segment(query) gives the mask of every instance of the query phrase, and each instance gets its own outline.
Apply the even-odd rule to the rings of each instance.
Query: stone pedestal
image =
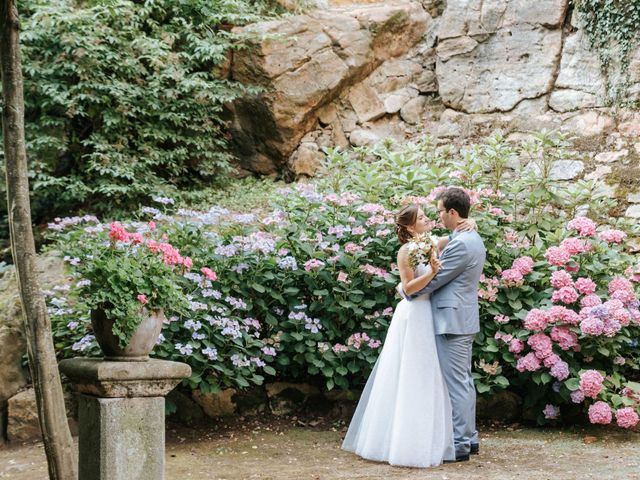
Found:
[[[60,369],[73,383],[75,391],[79,393],[79,480],[164,480],[164,440],[165,436],[164,417],[164,396],[182,380],[191,375],[191,368],[186,364],[152,359],[144,362],[116,362],[97,359],[76,358],[60,361]]]

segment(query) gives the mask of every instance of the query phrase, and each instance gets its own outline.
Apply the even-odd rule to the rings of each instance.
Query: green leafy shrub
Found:
[[[511,145],[498,133],[482,143],[459,150],[435,147],[428,141],[398,146],[392,142],[351,152],[329,151],[325,175],[313,184],[300,184],[279,190],[272,197],[273,211],[266,215],[235,213],[216,207],[204,212],[179,209],[170,216],[154,208],[143,209],[181,252],[217,270],[216,299],[196,281],[191,297],[206,305],[207,312],[234,307],[241,324],[259,322],[254,337],[263,344],[274,367],[278,378],[321,382],[330,389],[362,386],[375,362],[396,302],[395,287],[399,280],[394,263],[399,244],[393,233],[393,212],[407,202],[421,203],[436,224],[433,198],[445,183],[468,189],[473,201],[473,215],[487,247],[487,260],[480,292],[481,326],[474,351],[474,374],[478,391],[485,395],[507,388],[517,391],[540,422],[557,418],[559,405],[568,411],[586,404],[574,402],[583,377],[589,369],[604,372],[602,388],[596,398],[614,407],[637,409],[639,359],[636,349],[640,329],[634,257],[623,250],[622,236],[638,233],[638,226],[609,218],[607,213],[614,205],[596,181],[564,183],[552,179],[554,162],[571,159],[564,136],[544,131],[522,146]],[[191,386],[206,389],[237,383],[235,364],[223,356],[205,363],[180,353],[177,343],[201,350],[204,344],[181,326],[202,314],[195,312],[174,322],[159,349],[163,357],[184,359],[195,366]],[[594,294],[617,321],[598,333],[589,326],[594,316],[582,297]],[[80,329],[71,334],[65,326],[66,315],[54,321],[64,353],[87,332]],[[207,342],[216,334],[219,350],[237,345],[214,321]],[[66,249],[76,248],[81,262],[82,246],[70,239],[59,244]],[[569,292],[558,285],[557,275],[568,275]],[[515,172],[506,167],[520,159],[522,164]]]
[[[27,147],[30,163],[34,219],[36,223],[70,211],[114,214],[136,208],[153,193],[163,192],[177,195],[182,190],[188,190],[219,182],[231,168],[223,117],[223,105],[254,89],[226,79],[231,50],[243,47],[243,39],[230,31],[232,26],[258,20],[270,12],[268,1],[229,0],[174,2],[164,0],[140,2],[122,0],[84,4],[68,0],[45,2],[34,0],[21,13]],[[7,211],[2,206],[1,216],[3,223]],[[4,227],[2,237],[9,237]]]

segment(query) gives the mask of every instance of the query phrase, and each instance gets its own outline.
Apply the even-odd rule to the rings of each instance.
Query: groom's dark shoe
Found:
[[[479,444],[471,444],[470,449],[470,454],[475,455],[479,454]]]
[[[468,461],[470,460],[470,455],[468,454],[464,454],[460,455],[456,455],[456,456],[455,460],[446,460],[442,463],[455,463],[459,462]]]

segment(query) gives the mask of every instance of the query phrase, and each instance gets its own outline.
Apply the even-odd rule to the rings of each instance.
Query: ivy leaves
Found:
[[[584,23],[584,28],[593,47],[597,49],[603,71],[609,78],[608,87],[609,102],[626,107],[629,102],[626,93],[630,83],[628,71],[630,64],[629,56],[632,50],[637,47],[640,36],[640,0],[576,0],[576,7],[579,12]]]

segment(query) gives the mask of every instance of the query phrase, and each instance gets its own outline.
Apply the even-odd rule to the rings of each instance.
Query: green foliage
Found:
[[[61,212],[89,210],[93,213],[125,212],[152,194],[162,192],[171,194],[220,182],[230,168],[223,114],[224,104],[253,89],[228,80],[226,71],[232,50],[243,47],[243,37],[231,32],[231,26],[258,20],[268,13],[269,2],[244,0],[186,1],[150,0],[142,3],[120,0],[79,4],[71,0],[48,2],[33,0],[21,13],[26,129],[35,223],[50,219]]]
[[[474,375],[479,393],[489,394],[508,387],[523,395],[527,406],[541,412],[545,403],[572,405],[569,396],[581,370],[592,367],[605,371],[618,383],[608,385],[602,399],[611,400],[629,380],[637,380],[640,361],[636,347],[640,334],[638,318],[610,336],[584,334],[578,325],[549,324],[549,336],[556,325],[566,327],[579,341],[582,349],[563,350],[556,339],[552,351],[568,365],[568,377],[562,381],[554,379],[547,365],[532,371],[518,371],[520,358],[531,352],[526,342],[538,332],[524,327],[523,321],[532,309],[547,309],[553,304],[550,277],[560,267],[549,264],[544,252],[577,234],[566,226],[571,218],[587,215],[600,225],[598,235],[584,239],[593,244],[592,250],[572,255],[573,278],[590,277],[597,285],[597,294],[606,302],[611,278],[622,275],[634,261],[619,244],[600,238],[601,232],[612,227],[637,235],[640,227],[621,220],[612,221],[607,213],[615,206],[597,182],[563,183],[551,178],[553,162],[569,158],[565,136],[551,132],[541,132],[524,145],[509,144],[499,132],[479,144],[456,151],[449,147],[435,147],[428,137],[415,144],[395,145],[392,141],[351,152],[329,150],[324,174],[315,182],[272,191],[272,212],[236,214],[216,206],[203,213],[180,209],[171,217],[148,207],[143,213],[153,215],[166,237],[199,266],[213,267],[219,275],[213,286],[196,277],[187,289],[193,309],[169,324],[156,353],[189,362],[198,378],[189,384],[194,388],[215,389],[225,385],[245,386],[256,382],[242,358],[267,375],[322,383],[327,389],[359,387],[364,383],[375,362],[393,313],[398,273],[394,265],[399,244],[393,233],[393,212],[408,202],[420,203],[435,221],[434,194],[445,184],[468,188],[474,204],[472,212],[488,252],[479,296],[481,324],[474,351]],[[509,282],[501,274],[523,255],[532,258],[533,268],[521,281]],[[68,331],[66,313],[53,321],[64,347],[80,341],[86,330]],[[216,347],[219,356],[212,362],[201,355],[207,341]],[[72,249],[83,259],[82,246],[75,242],[62,243],[58,248]],[[523,342],[521,353],[511,352],[507,336]],[[254,195],[252,182],[240,184],[240,197]],[[202,323],[197,333],[185,326],[190,320]],[[235,325],[253,326],[234,338]],[[506,167],[522,159],[522,166],[516,171]],[[192,356],[181,352],[186,344],[194,350]],[[510,317],[506,323],[495,319],[496,314]],[[580,311],[578,302],[566,307]],[[227,206],[239,205],[241,201],[228,201]],[[203,339],[193,335],[204,331]]]
[[[634,106],[637,102],[629,102],[626,92],[629,86],[629,77],[628,73],[630,53],[638,47],[640,36],[640,0],[575,0],[575,5],[583,20],[585,29],[592,45],[598,51],[603,71],[608,77],[608,90],[609,100],[614,104],[626,106]],[[616,68],[619,72],[619,78],[611,80]]]

